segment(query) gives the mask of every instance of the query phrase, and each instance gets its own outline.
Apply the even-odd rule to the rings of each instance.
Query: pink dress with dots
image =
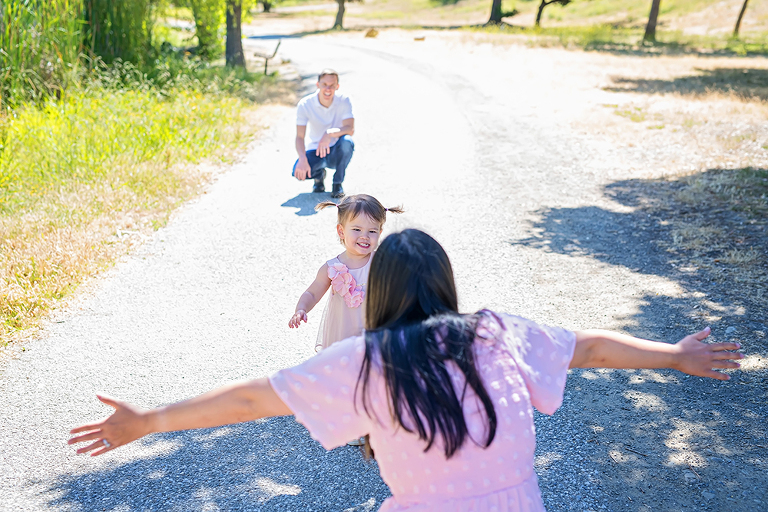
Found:
[[[351,302],[349,306],[345,297],[335,291],[332,284],[321,322],[316,343],[316,350],[328,347],[332,344],[350,337],[362,334],[364,327],[364,314],[365,306],[363,302]],[[349,269],[341,263],[338,257],[326,262],[326,267],[330,274],[334,273],[332,269],[343,267],[353,278],[362,298],[364,298],[366,293],[368,276],[373,255],[371,255],[364,266],[356,269]]]
[[[328,450],[343,445],[349,440],[368,434],[383,478],[393,494],[379,509],[385,512],[543,512],[544,508],[534,470],[535,433],[532,406],[546,414],[552,414],[561,406],[567,373],[575,345],[575,334],[560,328],[543,326],[519,317],[489,313],[481,323],[474,346],[475,356],[485,387],[494,403],[498,424],[494,441],[485,449],[468,439],[451,459],[446,459],[440,438],[429,452],[424,452],[425,443],[396,425],[389,414],[386,392],[381,374],[372,368],[370,386],[373,418],[367,415],[354,391],[365,350],[365,342],[362,336],[347,339],[337,343],[298,366],[280,371],[270,377],[271,386],[315,439]],[[472,440],[485,440],[484,410],[471,389],[467,388],[464,413]],[[459,390],[465,381],[458,368],[453,367],[454,382]]]

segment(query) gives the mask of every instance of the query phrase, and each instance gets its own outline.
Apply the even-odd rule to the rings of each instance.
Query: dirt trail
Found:
[[[93,392],[101,390],[147,406],[184,398],[231,379],[260,377],[309,356],[316,335],[317,313],[296,333],[285,326],[296,299],[321,263],[338,252],[333,215],[311,210],[318,198],[289,176],[293,159],[294,112],[278,108],[269,129],[246,157],[142,249],[104,278],[97,289],[0,376],[0,475],[0,510],[374,510],[388,493],[373,467],[364,465],[351,447],[325,454],[293,420],[282,419],[208,431],[156,436],[97,460],[76,457],[63,443],[69,426],[107,412],[94,405]],[[668,270],[637,208],[605,192],[617,182],[659,176],[663,148],[620,146],[576,128],[601,105],[631,101],[633,92],[608,92],[609,72],[588,54],[475,43],[454,35],[430,33],[419,43],[410,32],[386,31],[373,41],[356,34],[284,39],[280,51],[311,89],[318,68],[330,66],[340,71],[342,89],[355,99],[356,153],[345,184],[348,193],[369,192],[388,204],[403,204],[408,212],[387,222],[387,231],[413,226],[428,230],[446,247],[456,272],[462,310],[488,307],[571,328],[604,327],[671,341],[705,325],[691,313],[704,299]],[[752,366],[724,384],[664,371],[575,371],[569,379],[564,406],[554,417],[538,416],[537,470],[549,511],[759,510],[768,507],[764,385],[766,361],[765,345],[747,346]],[[765,313],[722,302],[714,338],[735,337],[747,344],[761,328]],[[253,28],[255,37],[281,33],[279,26]],[[270,37],[249,40],[248,49],[275,44]]]

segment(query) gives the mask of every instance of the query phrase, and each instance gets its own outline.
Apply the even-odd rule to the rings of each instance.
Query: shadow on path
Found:
[[[642,31],[638,31],[631,42],[624,41],[621,34],[616,38],[609,33],[602,37],[598,36],[582,43],[577,40],[576,46],[581,46],[584,50],[619,55],[629,55],[639,57],[658,57],[662,55],[691,55],[704,58],[711,57],[727,57],[744,58],[765,57],[768,53],[768,46],[762,41],[753,42],[747,41],[734,47],[728,46],[716,49],[699,47],[695,42],[666,42],[658,41],[652,45],[643,45],[638,43],[642,38]],[[249,39],[271,40],[285,38],[300,38],[314,35],[361,32],[373,28],[380,30],[388,29],[441,31],[472,30],[484,30],[490,27],[493,33],[506,33],[534,38],[547,37],[557,39],[562,37],[559,30],[536,29],[526,25],[518,25],[504,21],[499,24],[443,25],[393,24],[367,24],[351,25],[341,30],[332,28],[281,34],[269,34],[248,36]],[[293,18],[293,13],[272,13],[274,18]],[[453,5],[458,0],[435,0],[435,2],[444,5]],[[573,43],[565,40],[562,45],[569,48]]]
[[[674,203],[675,194],[682,191],[683,182],[663,180],[626,180],[607,185],[604,193],[623,205],[635,208],[631,213],[621,213],[594,206],[574,208],[549,208],[538,212],[538,218],[530,227],[531,236],[511,243],[561,254],[591,257],[606,264],[622,266],[639,273],[660,276],[675,281],[691,296],[702,300],[668,298],[662,295],[647,298],[648,307],[653,310],[663,308],[665,312],[657,311],[628,320],[628,324],[651,326],[662,329],[683,325],[682,333],[693,326],[701,325],[705,316],[722,317],[712,325],[714,333],[720,327],[735,327],[734,336],[748,337],[758,331],[757,340],[764,340],[761,350],[765,353],[768,342],[764,337],[768,328],[768,305],[760,299],[759,290],[750,294],[742,293],[754,283],[734,281],[742,274],[768,279],[768,275],[760,270],[764,265],[764,256],[742,266],[727,263],[727,256],[737,250],[750,251],[760,255],[768,254],[767,218],[752,218],[761,212],[756,206],[765,207],[764,191],[768,189],[768,183],[743,192],[730,195],[727,203],[713,194],[699,204]],[[711,169],[692,177],[699,178],[694,185],[713,183],[713,187],[723,187],[747,170],[758,180],[768,169]],[[718,240],[695,239],[679,241],[682,234],[674,230],[675,222],[686,221],[700,228],[703,233],[718,233]],[[717,183],[717,177],[732,173],[727,182]],[[690,307],[682,306],[690,301]]]
[[[163,445],[173,446],[161,455],[131,461],[105,470],[77,475],[62,475],[54,484],[48,484],[49,505],[55,509],[78,510],[139,510],[154,511],[177,510],[250,510],[277,511],[320,510],[368,511],[376,509],[389,494],[388,487],[379,479],[376,463],[366,463],[357,448],[344,447],[328,452],[310,438],[308,432],[291,417],[280,417],[267,420],[213,429],[154,435],[142,441],[146,446]],[[338,501],[328,502],[329,496],[342,496]]]
[[[324,193],[302,193],[281,204],[282,207],[297,208],[299,209],[294,213],[299,216],[309,216],[316,215],[315,206],[321,202],[326,201],[334,201],[329,192]]]
[[[751,68],[728,68],[700,69],[696,68],[699,74],[679,77],[667,80],[661,79],[639,79],[614,77],[613,81],[616,85],[604,89],[613,92],[631,92],[648,94],[661,93],[676,93],[689,96],[703,95],[712,92],[731,94],[742,100],[768,100],[768,70]]]

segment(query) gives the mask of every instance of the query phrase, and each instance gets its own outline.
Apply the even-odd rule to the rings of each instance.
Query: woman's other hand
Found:
[[[701,342],[710,335],[710,328],[708,327],[700,332],[687,336],[674,345],[677,353],[675,368],[685,373],[697,376],[706,377],[722,380],[729,380],[730,376],[716,370],[740,368],[740,364],[734,360],[744,358],[743,354],[735,351],[741,348],[740,344],[731,342],[715,343],[710,344]]]
[[[98,456],[142,437],[151,433],[148,417],[144,411],[128,403],[97,395],[98,400],[116,409],[111,416],[102,421],[80,426],[71,430],[70,434],[82,434],[68,440],[69,445],[83,442],[94,441],[90,444],[78,449],[76,453],[89,453],[93,456]]]

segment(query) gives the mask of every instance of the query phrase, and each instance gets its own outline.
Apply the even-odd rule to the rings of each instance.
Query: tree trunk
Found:
[[[542,0],[538,8],[537,17],[536,15],[535,25],[536,27],[540,27],[540,23],[544,8],[550,3],[545,0]]]
[[[263,0],[261,1],[263,8],[263,12],[265,13],[269,13],[271,12],[272,2],[268,0]]]
[[[500,24],[502,20],[502,0],[492,0],[492,7],[490,16],[488,24]]]
[[[338,9],[335,22],[333,28],[336,29],[343,29],[343,18],[345,11],[345,0],[337,0],[338,5]]]
[[[652,0],[652,4],[648,22],[646,28],[645,33],[643,39],[644,42],[656,42],[656,30],[657,20],[659,12],[660,6],[660,0]]]
[[[227,0],[226,11],[226,22],[227,30],[225,55],[226,65],[233,67],[245,67],[245,62],[242,43],[241,16],[242,12],[242,0]]]
[[[739,32],[741,23],[747,7],[748,1],[749,0],[744,0],[744,2],[741,9],[734,29],[733,36],[734,37],[738,37]]]

